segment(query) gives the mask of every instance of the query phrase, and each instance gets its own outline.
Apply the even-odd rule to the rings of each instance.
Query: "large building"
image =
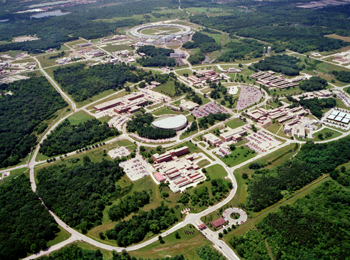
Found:
[[[209,134],[203,135],[203,139],[208,142],[213,146],[220,146],[218,145],[222,144],[222,140],[218,137],[211,133],[207,133]]]
[[[168,151],[163,154],[159,155],[158,153],[153,155],[152,158],[154,162],[159,163],[168,161],[173,160],[173,157],[176,157],[189,153],[189,148],[186,146],[185,146],[177,149]]]
[[[182,129],[186,127],[187,125],[187,120],[186,116],[182,115],[177,115],[173,116],[163,116],[159,118],[158,118],[152,122],[152,126],[158,128],[166,130],[175,130],[177,131]]]
[[[115,107],[115,112],[120,113],[131,111],[129,112],[135,111],[135,110],[137,106],[137,110],[141,108],[141,106],[147,104],[148,101],[141,97],[145,97],[143,93],[134,92],[126,96],[119,98],[94,106],[94,110],[100,111]]]

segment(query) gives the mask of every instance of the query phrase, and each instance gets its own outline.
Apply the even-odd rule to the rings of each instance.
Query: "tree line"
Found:
[[[140,208],[149,203],[150,199],[150,197],[148,193],[144,190],[140,192],[135,191],[132,195],[128,195],[120,199],[117,205],[113,205],[108,211],[108,215],[111,220],[113,221],[117,221],[127,216],[131,213],[133,212],[137,212]]]
[[[155,128],[151,125],[155,118],[154,118],[152,114],[148,113],[145,113],[147,114],[136,116],[135,116],[130,120],[127,123],[127,124],[126,128],[128,132],[136,133],[136,131],[139,136],[144,137],[150,139],[163,139],[170,138],[176,136],[176,132],[175,130],[171,130]]]
[[[174,53],[174,50],[170,49],[161,48],[157,48],[154,46],[148,45],[150,46],[143,46],[139,48],[138,48],[137,52],[140,53],[145,53],[145,54],[150,57],[141,57],[143,58],[137,60],[138,63],[145,67],[165,67],[163,66],[174,67],[176,64],[175,59],[169,57],[171,53]]]
[[[29,179],[23,174],[0,186],[0,204],[1,210],[0,215],[1,219],[0,226],[0,259],[17,260],[26,257],[28,253],[31,254],[47,248],[47,242],[55,238],[55,236],[59,231],[58,226],[54,219],[41,203],[36,194],[31,189]]]
[[[266,59],[261,60],[253,65],[256,69],[264,71],[270,70],[290,76],[294,76],[299,75],[299,71],[303,69],[297,65],[300,61],[298,58],[291,56],[283,54],[284,55],[277,55],[264,58]]]
[[[83,101],[104,91],[112,89],[115,90],[123,88],[126,82],[136,83],[144,79],[142,77],[149,75],[149,73],[139,70],[134,66],[130,66],[123,63],[117,64],[109,63],[88,67],[85,65],[80,63],[70,66],[58,67],[53,73],[54,74],[54,78],[68,94],[72,96],[75,101],[79,102]]]
[[[106,122],[103,123],[97,119],[94,118],[83,123],[76,125],[71,124],[68,119],[66,119],[54,129],[40,145],[39,152],[49,157],[68,153],[91,145],[104,140],[110,137],[119,135],[118,129],[110,128]]]
[[[199,119],[199,124],[200,128],[204,128],[204,129],[208,128],[208,124],[212,126],[213,125],[215,124],[215,121],[223,121],[230,117],[230,114],[226,113],[222,113],[220,112],[216,114],[213,114],[211,113],[207,116],[205,116]]]
[[[169,209],[169,207],[163,205],[158,207],[147,212],[141,211],[134,215],[128,220],[119,221],[113,229],[106,231],[106,236],[110,239],[116,240],[118,246],[125,247],[143,240],[148,232],[154,232],[152,233],[157,234],[162,230],[166,229],[178,221],[173,208]]]
[[[312,77],[309,79],[307,79],[300,82],[299,87],[302,90],[309,92],[321,90],[327,88],[328,84],[327,80],[323,79],[319,77]]]
[[[217,50],[221,49],[221,44],[216,43],[215,39],[203,33],[199,32],[195,32],[192,37],[193,42],[189,41],[184,44],[183,45],[184,48],[188,49],[199,48],[202,53],[212,52]]]
[[[0,167],[5,167],[18,164],[20,160],[26,157],[36,142],[37,138],[35,132],[38,134],[42,131],[41,127],[46,123],[42,123],[56,116],[53,114],[67,105],[60,95],[44,77],[37,77],[26,80],[17,81],[13,83],[0,85],[0,89],[4,91],[11,91],[13,95],[8,95],[0,97]]]
[[[304,197],[297,200],[294,204],[283,206],[276,212],[268,214],[262,221],[257,224],[256,229],[252,229],[248,231],[243,235],[233,237],[230,241],[231,246],[237,250],[238,254],[246,259],[270,259],[265,243],[267,242],[275,258],[280,259],[324,259],[326,255],[330,259],[346,259],[350,248],[348,243],[350,236],[347,231],[350,226],[349,220],[350,212],[348,205],[350,198],[350,192],[337,185],[332,181],[327,181]]]

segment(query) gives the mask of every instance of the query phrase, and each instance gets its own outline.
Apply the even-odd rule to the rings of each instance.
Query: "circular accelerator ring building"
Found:
[[[168,42],[177,37],[180,36],[180,37],[192,34],[192,32],[190,27],[178,24],[173,24],[158,23],[154,24],[147,24],[136,27],[131,30],[130,33],[136,37],[141,38],[155,39],[159,39],[163,41],[164,42]],[[180,32],[172,33],[169,35],[159,35],[143,34],[141,31],[145,29],[153,28],[157,28],[158,27],[174,27],[179,28],[182,30]]]
[[[163,116],[159,118],[158,118],[152,122],[152,126],[158,128],[166,130],[173,130],[177,131],[182,129],[186,127],[187,125],[187,120],[186,116],[182,115],[178,115],[174,116]]]

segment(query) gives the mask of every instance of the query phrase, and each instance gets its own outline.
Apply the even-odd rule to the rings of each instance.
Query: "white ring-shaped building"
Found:
[[[184,30],[179,32],[170,34],[174,36],[174,37],[179,36],[183,36],[191,34],[192,32],[190,27],[178,24],[165,24],[161,23],[163,24],[147,24],[136,27],[131,30],[130,33],[135,36],[139,38],[147,38],[158,39],[164,37],[164,35],[150,35],[142,34],[140,31],[144,29],[156,27],[175,27],[183,29]]]
[[[177,131],[182,129],[186,127],[187,125],[187,120],[186,116],[182,115],[177,115],[173,116],[167,115],[168,116],[163,116],[158,118],[152,122],[152,126],[156,128],[158,128],[166,130],[173,130]]]

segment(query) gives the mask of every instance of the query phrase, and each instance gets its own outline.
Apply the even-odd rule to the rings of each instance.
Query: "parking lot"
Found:
[[[130,155],[130,151],[128,147],[127,147],[121,146],[123,147],[119,147],[109,151],[108,154],[112,159],[114,159],[118,157],[120,158],[122,157],[126,157]]]
[[[125,173],[130,179],[131,181],[135,181],[148,175],[152,173],[152,167],[142,156],[138,155],[136,155],[136,157],[120,163],[119,166],[122,167]]]
[[[227,113],[227,111],[219,106],[220,105],[217,105],[212,102],[195,109],[192,113],[192,115],[196,117],[196,118],[200,118],[206,116],[208,116],[210,113],[215,114],[219,113],[219,112],[223,113]]]
[[[254,104],[254,103],[259,101],[263,96],[262,92],[258,89],[253,87],[242,85],[241,88],[241,90],[238,102],[236,109],[240,110],[244,109],[249,106]]]

